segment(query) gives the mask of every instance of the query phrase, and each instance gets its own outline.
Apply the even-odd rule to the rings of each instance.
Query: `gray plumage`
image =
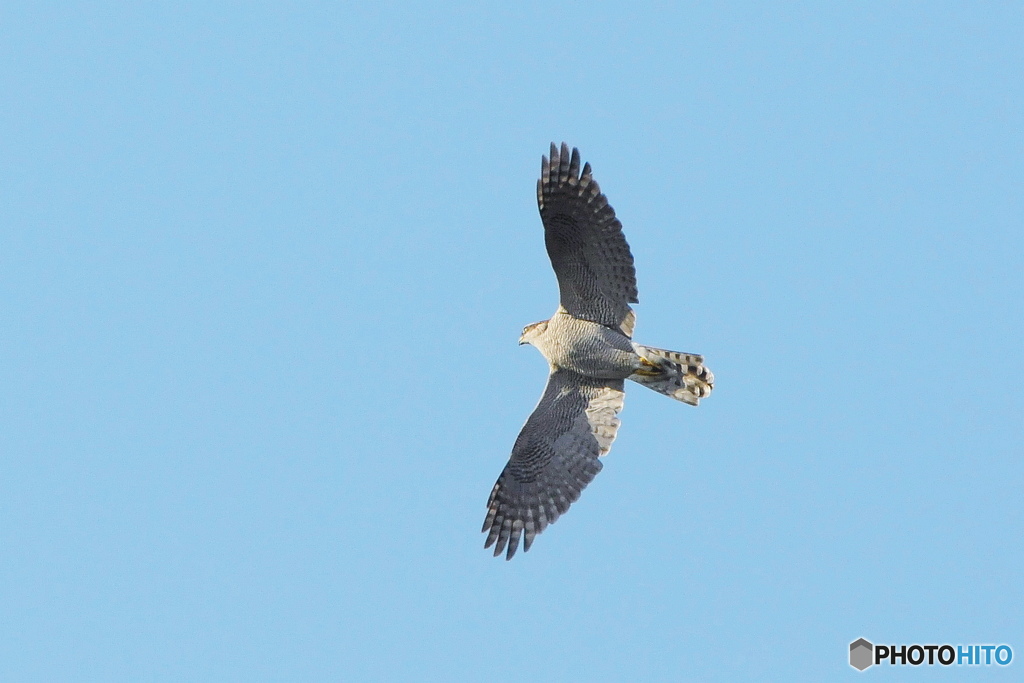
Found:
[[[572,316],[611,327],[619,327],[632,313],[629,303],[639,303],[633,258],[614,211],[592,177],[590,163],[585,164],[580,174],[580,154],[574,147],[570,158],[564,142],[561,152],[552,144],[550,161],[542,157],[541,178],[537,182],[538,204],[545,231],[545,244],[559,284],[561,306]]]
[[[629,304],[638,302],[633,258],[616,215],[592,177],[589,163],[580,168],[580,154],[563,143],[560,150],[552,143],[550,158],[543,158],[538,190],[538,203],[545,231],[545,243],[559,284],[560,306],[551,319],[526,326],[519,342],[533,344],[549,362],[550,373],[545,392],[517,438],[509,461],[491,491],[483,531],[488,533],[485,548],[495,544],[495,557],[507,549],[506,559],[512,559],[522,538],[524,551],[529,550],[536,535],[562,515],[603,467],[598,458],[608,453],[620,423],[617,416],[622,409],[624,380],[628,378],[693,406],[712,392],[714,378],[700,356],[639,345],[631,341],[635,316]]]

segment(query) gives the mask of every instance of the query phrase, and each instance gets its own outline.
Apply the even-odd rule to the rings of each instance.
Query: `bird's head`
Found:
[[[519,340],[519,345],[527,344],[531,344],[546,332],[548,325],[548,320],[533,323],[525,327]]]

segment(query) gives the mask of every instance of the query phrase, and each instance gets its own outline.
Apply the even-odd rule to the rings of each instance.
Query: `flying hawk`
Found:
[[[518,343],[534,345],[548,361],[550,373],[544,393],[517,438],[509,460],[491,492],[482,531],[487,533],[485,549],[494,544],[497,557],[507,548],[506,559],[513,558],[522,536],[524,551],[529,550],[536,535],[563,514],[602,468],[599,458],[609,451],[620,422],[617,416],[623,405],[625,378],[694,406],[712,392],[714,378],[701,356],[639,345],[631,340],[636,316],[628,304],[638,302],[633,258],[613,209],[592,177],[589,163],[580,168],[580,153],[563,143],[560,150],[552,143],[549,158],[543,157],[537,194],[547,250],[559,284],[560,305],[551,319],[527,325]]]

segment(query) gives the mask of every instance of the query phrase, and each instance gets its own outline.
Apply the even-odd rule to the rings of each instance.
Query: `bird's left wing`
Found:
[[[522,536],[524,551],[529,550],[535,536],[567,510],[602,467],[598,457],[608,453],[619,425],[617,416],[623,405],[623,380],[606,380],[585,377],[569,370],[559,369],[550,374],[543,396],[516,439],[510,459],[493,488],[488,503],[488,510],[482,531],[488,532],[485,548],[496,543],[494,555],[499,556],[507,546],[506,560],[513,558]]]
[[[550,158],[542,158],[541,176],[537,185],[538,204],[544,227],[546,248],[559,284],[561,305],[572,316],[621,330],[627,336],[632,336],[634,313],[628,304],[639,302],[633,258],[618,219],[591,173],[590,164],[584,164],[581,171],[579,151],[562,143],[561,148],[551,145]]]

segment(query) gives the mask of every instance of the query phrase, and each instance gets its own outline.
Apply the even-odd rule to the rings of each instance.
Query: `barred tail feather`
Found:
[[[629,379],[665,395],[694,406],[699,405],[700,399],[708,397],[713,390],[714,380],[713,373],[703,365],[703,357],[696,354],[685,353],[645,346],[633,343],[634,350],[646,362],[645,366],[630,376]]]

